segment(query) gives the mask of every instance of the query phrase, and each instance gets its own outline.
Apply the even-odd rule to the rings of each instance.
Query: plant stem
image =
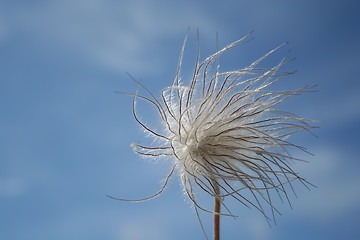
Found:
[[[215,195],[215,201],[214,212],[219,214],[214,214],[214,240],[220,240],[220,205],[220,201]]]

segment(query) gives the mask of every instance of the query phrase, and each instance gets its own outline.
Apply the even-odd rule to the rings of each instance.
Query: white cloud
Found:
[[[10,197],[19,196],[23,194],[25,190],[25,182],[18,178],[7,178],[5,179],[0,179],[0,196],[6,197]]]
[[[355,169],[348,165],[353,158],[347,154],[342,154],[335,148],[325,147],[315,152],[315,160],[306,167],[305,172],[309,180],[318,187],[307,193],[304,190],[300,195],[299,193],[300,198],[296,203],[296,207],[301,209],[300,213],[322,220],[333,219],[340,215],[345,213],[355,207],[359,206],[360,202],[360,193],[359,186],[360,178]]]
[[[25,9],[18,9],[16,16],[6,16],[13,21],[7,25],[19,28],[33,34],[40,41],[44,41],[48,44],[63,47],[84,55],[88,58],[101,66],[115,70],[135,72],[142,70],[150,73],[154,68],[161,69],[161,63],[156,60],[156,55],[161,49],[161,44],[155,44],[161,39],[180,36],[178,50],[180,50],[180,44],[188,26],[200,27],[202,35],[210,34],[214,37],[216,30],[220,29],[209,17],[202,15],[196,9],[195,4],[190,8],[184,4],[178,3],[165,4],[165,5],[147,1],[130,1],[112,2],[96,0],[84,1],[76,0],[74,1],[55,1]]]
[[[250,215],[247,217],[247,221],[244,223],[247,225],[245,229],[248,229],[251,234],[252,238],[256,240],[265,240],[270,239],[270,231],[271,229],[265,220],[264,217],[260,216]]]
[[[119,239],[130,239],[135,240],[152,239],[163,240],[170,239],[166,231],[166,227],[163,221],[159,221],[158,216],[155,221],[151,216],[148,217],[144,217],[140,219],[139,218],[133,219],[129,219],[121,224],[119,227]]]
[[[7,34],[8,29],[7,28],[6,23],[3,16],[4,15],[2,9],[1,9],[2,7],[0,2],[0,43],[5,39],[6,39],[8,32]]]
[[[5,39],[7,34],[6,31],[4,24],[3,25],[0,21],[0,42],[4,40],[2,39]]]

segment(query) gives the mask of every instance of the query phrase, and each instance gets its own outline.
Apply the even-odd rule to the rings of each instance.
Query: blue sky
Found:
[[[298,72],[278,85],[286,90],[317,84],[318,93],[304,94],[293,99],[282,107],[305,117],[323,121],[315,132],[319,137],[301,134],[292,140],[309,149],[316,157],[297,153],[311,164],[298,163],[293,167],[318,187],[309,191],[299,185],[297,189],[298,198],[291,196],[293,210],[284,204],[279,206],[283,215],[277,218],[278,224],[270,228],[263,217],[255,210],[249,210],[239,204],[230,204],[240,218],[222,218],[222,239],[272,240],[277,239],[360,239],[360,188],[359,161],[360,107],[359,56],[360,52],[359,7],[358,1],[287,1],[283,0],[223,1],[120,1],[113,0],[13,1],[0,0],[0,239],[106,239],[129,240],[152,239],[204,239],[194,211],[182,192],[179,179],[173,178],[163,195],[145,203],[124,203],[105,198],[107,194],[121,197],[138,198],[156,192],[171,166],[171,159],[155,164],[132,153],[129,145],[134,142],[146,142],[143,132],[133,119],[131,112],[131,98],[114,93],[114,91],[134,91],[136,85],[124,72],[129,72],[157,94],[170,84],[176,72],[177,59],[186,30],[190,26],[190,38],[184,61],[184,76],[192,70],[195,53],[195,32],[199,27],[202,60],[216,49],[216,31],[221,46],[236,40],[254,30],[254,40],[224,56],[220,68],[227,70],[245,66],[279,44],[286,42],[296,60],[286,67]],[[211,215],[202,214],[205,227],[211,234]],[[154,117],[146,112],[147,119]]]

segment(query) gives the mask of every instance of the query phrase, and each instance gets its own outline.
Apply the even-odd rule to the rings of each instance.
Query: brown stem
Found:
[[[214,214],[214,240],[220,240],[220,205],[220,201],[215,195],[215,201],[214,212],[218,214]]]

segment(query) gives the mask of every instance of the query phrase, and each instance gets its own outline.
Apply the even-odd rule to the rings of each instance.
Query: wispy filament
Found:
[[[313,127],[310,120],[299,117],[291,113],[277,110],[279,104],[300,93],[313,91],[311,86],[296,90],[282,91],[274,91],[269,88],[275,83],[292,74],[292,72],[286,72],[279,69],[288,62],[284,57],[276,66],[269,68],[258,67],[263,60],[285,45],[281,45],[268,52],[245,68],[235,71],[219,72],[219,57],[222,53],[251,40],[250,34],[228,45],[200,62],[199,44],[192,78],[188,85],[182,85],[181,80],[181,69],[187,36],[184,41],[175,78],[171,86],[164,89],[159,99],[139,82],[133,78],[138,85],[136,93],[124,93],[133,96],[133,114],[135,119],[148,133],[161,141],[161,146],[145,146],[138,144],[132,144],[134,152],[147,157],[166,157],[174,160],[174,165],[163,186],[159,192],[140,201],[147,200],[157,196],[162,192],[176,168],[179,173],[185,193],[193,203],[196,209],[212,213],[198,199],[198,194],[206,194],[218,199],[228,212],[222,215],[233,215],[224,202],[224,198],[232,198],[249,208],[255,208],[264,215],[266,219],[271,220],[262,205],[270,206],[272,216],[279,212],[274,205],[273,194],[277,195],[281,201],[286,200],[291,206],[288,194],[288,188],[294,191],[293,182],[298,181],[307,187],[311,184],[301,177],[290,166],[290,161],[299,160],[288,153],[289,148],[296,148],[306,152],[306,149],[288,141],[288,137],[296,133],[304,131],[310,132]],[[165,130],[160,133],[141,121],[136,110],[136,104],[138,100],[142,100],[154,106],[159,114]],[[144,95],[139,94],[138,90],[144,92]]]

